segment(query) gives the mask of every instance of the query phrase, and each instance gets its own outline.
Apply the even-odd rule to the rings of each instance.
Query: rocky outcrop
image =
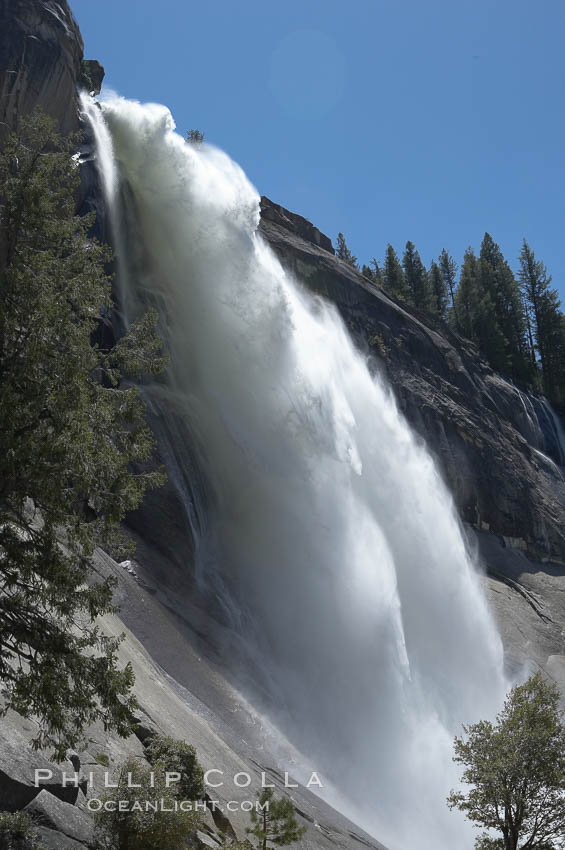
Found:
[[[18,117],[30,113],[38,104],[58,122],[63,133],[78,129],[76,91],[77,82],[80,76],[83,44],[79,29],[65,0],[0,0],[0,121],[11,128],[15,127]]]
[[[262,220],[272,222],[287,231],[333,255],[335,254],[331,240],[305,218],[295,213],[290,212],[283,207],[274,203],[265,197],[261,198],[261,214]]]
[[[66,0],[0,0],[0,146],[10,131],[16,128],[19,118],[30,114],[36,107],[40,107],[55,120],[60,131],[65,134],[83,130],[84,134],[81,155],[81,183],[76,206],[81,215],[93,211],[97,214],[92,234],[103,242],[109,239],[102,191],[93,156],[94,144],[90,128],[80,120],[78,92],[81,88],[95,95],[100,92],[104,76],[104,69],[98,60],[83,60],[83,40],[79,29]]]
[[[105,73],[103,66],[96,60],[83,60],[81,66],[81,76],[79,81],[79,85],[91,94],[96,95],[100,93]]]
[[[478,529],[488,530],[506,538],[509,546],[523,547],[536,557],[565,561],[565,491],[558,437],[548,404],[521,391],[488,367],[470,342],[452,333],[446,325],[393,299],[324,247],[327,241],[310,239],[307,227],[295,228],[292,215],[263,197],[260,230],[287,269],[309,289],[334,303],[373,368],[384,373],[392,386],[401,409],[437,459],[462,518]]]
[[[76,806],[61,801],[44,789],[25,807],[25,810],[33,819],[40,826],[60,834],[63,843],[68,839],[87,845],[93,842],[93,822],[91,816]]]
[[[0,0],[0,142],[9,129],[15,128],[19,117],[30,114],[38,105],[54,118],[64,135],[79,129],[77,87],[99,92],[104,74],[102,66],[96,61],[83,61],[83,39],[66,0]]]
[[[78,788],[65,784],[62,769],[53,765],[43,755],[33,752],[28,746],[20,731],[11,729],[5,723],[0,730],[0,809],[14,812],[22,809],[30,803],[42,790],[66,803],[74,804],[78,795]],[[37,775],[44,777],[36,783],[36,770],[44,772]]]

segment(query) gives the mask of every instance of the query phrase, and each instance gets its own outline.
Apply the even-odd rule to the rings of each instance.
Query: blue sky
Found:
[[[241,164],[260,192],[306,217],[334,239],[340,229],[360,261],[383,256],[388,241],[401,253],[407,238],[414,242],[426,264],[445,247],[460,261],[468,244],[478,249],[485,229],[491,233],[515,269],[523,235],[545,262],[565,302],[564,200],[565,196],[565,0],[287,0],[221,0],[215,2],[171,0],[69,0],[84,36],[86,57],[99,59],[107,70],[106,84],[124,96],[168,104],[181,132],[197,127]]]

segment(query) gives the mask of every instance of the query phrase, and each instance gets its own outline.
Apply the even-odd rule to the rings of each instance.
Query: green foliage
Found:
[[[469,339],[476,341],[475,324],[475,319],[478,307],[479,296],[478,287],[478,270],[477,259],[473,250],[470,246],[465,253],[461,272],[460,281],[453,302],[453,311],[457,319],[457,330]]]
[[[405,251],[403,257],[403,266],[407,292],[407,299],[411,304],[419,309],[431,311],[433,308],[433,297],[427,272],[422,262],[419,254],[412,242],[407,241]]]
[[[81,59],[81,77],[80,82],[83,88],[90,92],[94,90],[94,85],[91,77],[89,64],[88,60]]]
[[[505,362],[505,339],[496,320],[493,303],[490,293],[483,290],[481,282],[481,272],[480,263],[470,247],[465,254],[459,285],[454,302],[454,309],[457,313],[460,332],[475,342],[483,354],[491,364]]]
[[[47,850],[37,837],[37,830],[34,829],[33,822],[28,814],[23,812],[12,813],[0,812],[0,847],[4,850]]]
[[[394,297],[449,321],[454,330],[472,340],[491,367],[523,385],[542,390],[553,401],[565,406],[565,321],[557,291],[551,288],[551,279],[543,263],[537,259],[525,240],[520,257],[520,268],[517,279],[491,236],[487,232],[483,239],[479,257],[470,248],[466,251],[459,281],[457,264],[445,248],[427,272],[412,242],[407,242],[401,266],[393,246],[388,244],[382,268],[374,257],[369,265],[362,265],[362,274]],[[350,253],[340,233],[338,256],[349,261]]]
[[[497,245],[489,234],[485,232],[479,259],[479,287],[482,298],[487,299],[492,308],[496,326],[502,340],[502,345],[493,346],[491,337],[484,338],[482,347],[492,367],[496,370],[506,373],[518,381],[527,382],[531,376],[529,364],[525,317],[520,289],[509,266]]]
[[[555,686],[547,684],[538,673],[522,685],[513,687],[495,724],[484,720],[465,728],[466,740],[456,737],[454,761],[464,766],[463,782],[472,787],[467,793],[452,791],[448,799],[449,808],[459,808],[476,825],[499,834],[495,839],[489,831],[480,835],[475,845],[478,850],[517,850],[524,847],[533,850],[556,850],[561,847],[565,833],[565,731],[562,712],[559,707],[559,691]]]
[[[340,232],[338,234],[337,241],[336,256],[358,270],[358,264],[357,259],[351,252],[347,245],[344,235]]]
[[[431,293],[431,311],[444,320],[447,318],[448,296],[448,292],[444,278],[439,266],[432,260],[428,274]]]
[[[103,753],[97,753],[94,757],[96,763],[103,766],[108,767],[110,763],[110,760],[107,754]]]
[[[457,285],[457,265],[455,261],[444,248],[439,256],[439,266],[443,279],[445,287],[449,295],[450,306],[453,313],[454,324],[456,329],[458,329],[457,314],[455,307],[455,293]]]
[[[520,265],[519,278],[526,307],[526,316],[531,355],[535,366],[538,354],[541,367],[542,385],[543,391],[553,400],[563,404],[565,400],[565,320],[561,311],[561,304],[557,291],[551,288],[551,279],[544,264],[536,259],[533,251],[524,239],[519,261]]]
[[[524,384],[530,383],[534,377],[526,331],[526,325],[520,289],[508,264],[489,234],[485,234],[478,259],[470,247],[465,254],[459,285],[454,297],[452,321],[458,331],[474,341],[493,369],[501,372]],[[448,257],[443,261],[447,271]]]
[[[119,639],[103,636],[95,623],[97,616],[113,610],[111,581],[94,581],[89,561],[95,547],[113,542],[122,516],[139,505],[145,489],[162,483],[162,473],[153,471],[132,472],[131,462],[142,463],[150,458],[154,442],[144,422],[144,407],[136,388],[120,384],[122,374],[156,373],[163,367],[155,334],[156,315],[152,312],[133,325],[130,335],[109,351],[90,344],[102,314],[111,310],[110,281],[104,271],[110,252],[87,235],[94,218],[75,216],[73,203],[79,174],[72,156],[77,140],[63,141],[55,132],[53,122],[39,112],[21,124],[18,136],[12,135],[0,155],[0,404],[0,672],[7,707],[39,720],[35,746],[53,746],[58,759],[80,743],[82,727],[98,719],[124,736],[132,729],[132,667],[118,668],[116,658]]]
[[[186,141],[192,144],[201,145],[204,141],[204,134],[197,129],[192,129],[187,131]]]
[[[370,348],[376,350],[380,356],[384,359],[386,359],[388,355],[388,349],[381,334],[375,333],[369,337],[368,342]]]
[[[373,282],[375,286],[383,287],[384,283],[382,272],[376,259],[373,257],[369,265],[363,265],[361,271],[364,276]]]
[[[115,788],[112,793],[104,798],[103,803],[111,805],[110,809],[101,808],[95,815],[95,831],[97,846],[101,850],[184,850],[190,837],[197,825],[197,815],[193,812],[184,811],[174,806],[178,801],[178,790],[174,784],[167,788],[165,770],[159,765],[149,768],[132,758],[123,765]],[[116,801],[122,801],[122,811],[112,805]],[[156,811],[147,804],[156,804]]]
[[[390,243],[387,247],[382,273],[384,289],[392,296],[401,300],[407,300],[408,296],[408,291],[403,269],[399,261],[396,253]]]
[[[178,785],[179,793],[184,800],[196,800],[203,799],[205,794],[204,783],[204,772],[198,761],[195,749],[184,741],[162,736],[157,736],[151,740],[146,749],[146,756],[151,765],[160,765],[166,770],[181,773],[181,780]]]
[[[251,810],[250,815],[253,826],[245,831],[250,835],[254,836],[258,842],[257,847],[261,850],[267,850],[270,844],[281,846],[299,841],[305,832],[305,828],[299,827],[294,807],[291,801],[287,798],[276,799],[272,788],[265,788],[258,797],[259,804],[263,807],[261,811]]]

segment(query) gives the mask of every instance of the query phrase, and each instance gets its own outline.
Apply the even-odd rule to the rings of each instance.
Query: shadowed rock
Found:
[[[79,29],[65,0],[0,0],[0,122],[14,129],[19,117],[31,113],[38,104],[56,120],[63,134],[78,129],[76,86],[80,76],[83,44]]]
[[[78,794],[78,788],[71,786],[63,786],[63,772],[43,756],[30,748],[14,743],[6,737],[11,731],[3,725],[0,729],[0,809],[13,812],[20,810],[32,801],[43,789],[61,800],[71,804],[75,802]],[[35,785],[35,770],[50,770],[53,777],[40,780],[40,788]]]
[[[55,797],[46,790],[42,790],[24,809],[33,819],[39,825],[63,834],[64,838],[61,845],[63,847],[67,837],[85,844],[91,843],[93,839],[93,822],[91,817],[84,811],[68,803],[63,802]]]

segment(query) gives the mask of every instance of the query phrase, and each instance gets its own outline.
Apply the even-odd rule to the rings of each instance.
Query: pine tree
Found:
[[[288,798],[274,799],[273,788],[265,788],[259,796],[260,813],[252,809],[250,816],[253,826],[245,831],[259,840],[258,847],[262,850],[267,850],[270,844],[281,846],[299,841],[306,830],[297,824],[295,808]]]
[[[455,295],[457,283],[457,265],[453,258],[448,253],[444,248],[439,256],[439,266],[443,277],[444,283],[449,293],[451,310],[453,311],[453,324],[458,331],[458,323],[457,312],[455,304]]]
[[[156,316],[150,313],[134,324],[130,333],[109,351],[90,345],[102,312],[111,310],[110,282],[103,269],[110,253],[87,236],[93,217],[78,218],[73,211],[79,173],[71,156],[77,141],[64,142],[55,132],[53,122],[40,113],[21,123],[19,136],[11,135],[0,157],[0,457],[0,671],[6,707],[38,720],[37,746],[53,746],[58,757],[80,742],[82,727],[98,719],[121,734],[130,732],[132,717],[132,669],[116,667],[117,640],[100,634],[94,618],[113,609],[111,581],[94,581],[89,562],[95,546],[111,544],[122,516],[139,504],[145,489],[162,481],[160,472],[133,472],[130,463],[148,461],[154,444],[143,420],[143,405],[136,389],[119,385],[123,368],[133,375],[158,371],[162,366],[155,330]]]
[[[485,233],[481,247],[479,264],[480,274],[480,287],[482,295],[489,298],[494,308],[496,323],[504,340],[503,352],[500,356],[492,352],[489,358],[490,366],[509,375],[516,380],[524,382],[531,380],[532,372],[529,358],[525,319],[521,293],[517,282],[499,247],[488,233]]]
[[[412,242],[407,241],[405,251],[403,257],[403,266],[408,296],[409,303],[421,310],[431,310],[433,302],[427,272],[418,252]]]
[[[187,132],[186,141],[190,143],[195,145],[199,145],[203,144],[205,138],[203,133],[197,129],[192,129]]]
[[[563,351],[565,347],[564,330],[565,319],[560,308],[561,304],[557,291],[551,288],[551,279],[544,264],[536,259],[533,251],[524,238],[519,260],[520,264],[519,278],[526,306],[527,325],[531,351],[535,362],[537,352],[541,365],[543,390],[552,400],[561,401],[565,390],[565,362],[563,358]]]
[[[560,405],[565,404],[565,317],[559,308],[560,303],[557,292],[554,290],[550,290],[540,297],[539,304],[540,308],[539,323],[540,333],[544,340],[545,356],[545,366],[543,372],[543,389],[550,399]]]
[[[538,350],[542,364],[544,359],[543,346],[538,346],[536,341],[539,309],[539,294],[547,289],[548,282],[546,270],[542,263],[535,260],[534,252],[530,249],[524,237],[522,250],[519,258],[520,268],[518,276],[522,286],[522,290],[525,306],[525,314],[530,352],[532,363],[536,365],[536,349]]]
[[[457,314],[459,321],[458,331],[475,342],[481,353],[490,364],[505,362],[505,340],[496,320],[493,304],[489,293],[482,290],[481,285],[481,274],[480,263],[470,246],[466,251],[462,268],[459,285],[455,295],[454,310]]]
[[[384,290],[394,297],[403,300],[407,300],[407,288],[403,268],[392,245],[388,244],[382,271],[383,283]]]
[[[337,242],[336,256],[350,265],[358,270],[358,264],[357,257],[353,256],[347,245],[344,235],[340,232],[338,233]]]
[[[469,247],[464,256],[459,285],[455,293],[453,305],[453,315],[458,317],[456,328],[461,334],[475,342],[479,342],[476,331],[476,319],[479,307],[479,279],[478,262],[473,249]]]
[[[383,275],[376,258],[373,257],[369,265],[363,265],[361,270],[363,275],[374,283],[378,287],[382,288],[384,284]]]
[[[432,312],[436,314],[443,320],[447,319],[448,296],[448,292],[444,278],[439,266],[432,260],[428,275],[432,298],[431,307]]]

